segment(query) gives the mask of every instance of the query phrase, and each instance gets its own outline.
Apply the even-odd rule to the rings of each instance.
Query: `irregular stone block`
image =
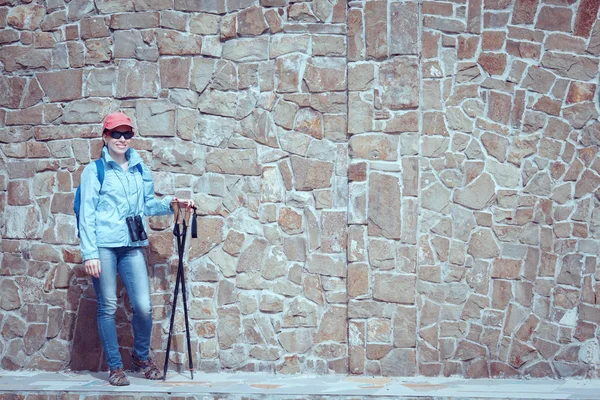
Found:
[[[220,349],[228,349],[238,342],[238,337],[240,333],[241,322],[240,315],[240,311],[236,306],[231,308],[220,308],[217,310],[219,326],[227,326],[228,328],[223,332],[219,332],[218,339]]]
[[[117,30],[121,29],[125,30],[132,29],[139,29],[158,28],[160,25],[160,14],[157,12],[138,12],[136,13],[112,14],[110,20],[110,28]]]
[[[197,55],[201,54],[202,46],[202,37],[195,35],[191,35],[172,30],[161,29],[157,31],[157,39],[159,54],[164,55]]]
[[[471,255],[476,259],[480,259],[497,257],[499,254],[499,249],[490,230],[488,229],[482,229],[472,234],[471,239],[468,246],[467,252]]]
[[[44,6],[36,4],[25,4],[10,8],[6,20],[8,25],[21,30],[29,30],[34,31],[39,28],[43,19],[46,14],[46,10]]]
[[[488,174],[482,174],[479,178],[465,189],[460,191],[457,191],[454,196],[454,201],[460,204],[473,209],[479,210],[483,209],[495,194],[495,183]]]
[[[575,80],[587,81],[591,79],[596,75],[598,68],[599,60],[593,58],[577,56],[569,54],[546,52],[542,58],[541,65],[546,68],[556,72],[558,75]]]
[[[268,49],[269,41],[269,37],[260,37],[256,38],[247,38],[233,39],[226,42],[223,47],[222,57],[229,60],[242,62],[253,61],[267,60],[269,52]]]
[[[13,72],[17,70],[32,69],[42,69],[49,70],[51,66],[52,52],[46,49],[35,49],[19,46],[2,46],[0,49],[0,60],[4,65],[5,72]]]
[[[404,55],[408,54],[417,55],[418,33],[418,4],[415,2],[408,2],[404,3],[394,2],[390,4],[391,19],[390,26],[390,37],[391,41],[389,45],[389,49],[390,55]]]
[[[416,59],[395,57],[394,59],[383,62],[379,69],[380,83],[383,89],[382,98],[382,105],[392,110],[399,110],[417,108],[419,100],[418,85],[418,64]]]
[[[292,170],[294,177],[294,185],[295,189],[304,191],[331,187],[331,179],[333,175],[333,164],[328,162],[307,159],[295,156],[291,157]]]
[[[543,6],[540,11],[537,19],[536,28],[545,30],[556,31],[571,32],[572,11],[570,9],[566,8]]]
[[[538,6],[539,0],[517,0],[514,6],[513,17],[511,22],[513,25],[528,24],[533,24]]]
[[[237,16],[238,27],[237,30],[240,35],[252,35],[257,36],[262,34],[268,27],[263,14],[262,7],[257,6],[253,6],[245,9],[238,13]]]
[[[321,321],[315,337],[315,343],[330,342],[343,343],[347,343],[347,316],[346,307],[340,307],[334,306],[325,312]]]
[[[311,58],[306,65],[306,70],[304,76],[304,80],[311,92],[325,92],[345,90],[347,85],[346,80],[346,67],[344,61],[334,58]]]
[[[157,96],[159,87],[159,77],[157,64],[152,63],[129,60],[127,61],[122,61],[117,64],[118,76],[117,75],[116,94],[116,98],[143,97],[150,97],[154,98]]]
[[[416,349],[394,349],[381,360],[381,373],[385,376],[413,376],[417,374]]]
[[[241,175],[260,175],[261,172],[257,160],[256,150],[217,149],[214,149],[206,155],[206,168],[207,172],[214,172]]]

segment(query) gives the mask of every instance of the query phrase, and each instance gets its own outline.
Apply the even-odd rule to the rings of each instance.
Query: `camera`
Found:
[[[147,240],[147,235],[145,231],[142,219],[140,215],[130,216],[126,218],[126,222],[130,236],[131,240],[134,242]]]

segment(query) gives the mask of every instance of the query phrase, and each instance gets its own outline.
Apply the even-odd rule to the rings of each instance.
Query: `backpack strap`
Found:
[[[102,188],[105,173],[104,164],[102,159],[97,159],[95,162],[97,171],[98,179],[100,183],[100,188]]]

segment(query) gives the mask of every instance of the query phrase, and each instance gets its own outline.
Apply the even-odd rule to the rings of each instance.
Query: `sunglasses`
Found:
[[[130,131],[124,132],[122,132],[112,131],[108,133],[113,139],[117,139],[117,140],[123,137],[127,140],[131,139],[134,135],[134,133]]]

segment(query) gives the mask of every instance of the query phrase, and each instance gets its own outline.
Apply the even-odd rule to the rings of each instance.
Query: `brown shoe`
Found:
[[[163,374],[151,358],[149,358],[146,360],[141,360],[134,354],[132,357],[132,361],[135,366],[144,373],[146,379],[153,380],[158,380],[163,379]]]
[[[118,368],[110,371],[109,378],[109,383],[114,386],[125,386],[130,385],[130,382],[125,374],[123,370],[123,368]]]

